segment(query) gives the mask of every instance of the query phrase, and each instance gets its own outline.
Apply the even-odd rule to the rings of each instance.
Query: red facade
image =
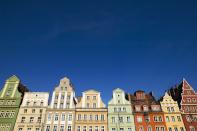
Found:
[[[161,109],[161,108],[160,104],[156,101],[152,94],[153,93],[145,94],[144,91],[136,91],[134,94],[134,95],[129,94],[128,97],[128,98],[132,105],[134,116],[135,121],[136,131],[165,131],[166,129],[165,121],[164,119],[164,115]]]
[[[178,105],[179,103],[180,110],[182,114],[183,121],[185,125],[186,130],[189,131],[197,131],[197,93],[195,93],[194,89],[190,86],[186,80],[183,80],[183,81],[180,85],[175,88],[170,89],[169,91],[172,97],[179,102]]]

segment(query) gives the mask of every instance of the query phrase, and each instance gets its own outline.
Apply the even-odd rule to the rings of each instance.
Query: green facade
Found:
[[[131,105],[129,101],[125,99],[125,92],[122,90],[118,88],[113,91],[113,97],[108,103],[108,131],[135,131],[134,118],[132,111]]]
[[[20,106],[23,96],[25,91],[29,91],[20,83],[20,80],[15,76],[13,76],[8,79],[7,79],[3,88],[1,89],[0,94],[0,131],[13,131],[16,120]]]

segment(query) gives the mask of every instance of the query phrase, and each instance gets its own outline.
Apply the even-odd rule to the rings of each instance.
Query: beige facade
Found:
[[[45,117],[46,113],[46,109],[48,105],[49,93],[43,92],[26,92],[24,96],[24,98],[21,107],[20,107],[18,115],[15,126],[14,131],[42,131],[44,126]]]
[[[52,97],[51,103],[47,109],[45,125],[45,131],[65,131],[65,130],[69,131],[73,131],[74,129],[74,125],[75,109],[76,101],[74,89],[69,79],[65,77],[64,78],[60,80],[59,86],[57,86],[53,92]]]
[[[78,102],[76,106],[76,110],[75,127],[75,131],[107,131],[107,109],[101,98],[100,93],[100,92],[93,90],[84,91],[82,97],[78,98]]]
[[[165,93],[165,94],[162,101],[161,102],[160,101],[162,110],[164,113],[164,115],[167,128],[168,131],[186,131],[185,128],[182,118],[181,113],[178,106],[177,102],[173,100],[171,96],[170,97],[168,93]]]

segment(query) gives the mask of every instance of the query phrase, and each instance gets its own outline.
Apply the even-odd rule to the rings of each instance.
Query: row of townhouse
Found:
[[[197,95],[192,87],[184,79],[181,84],[166,91],[165,95],[158,100],[156,100],[152,93],[146,93],[142,90],[138,90],[134,94],[126,93],[121,88],[113,89],[112,98],[108,103],[108,107],[103,103],[100,92],[92,89],[83,92],[81,97],[76,97],[74,88],[70,80],[65,77],[61,79],[59,84],[53,91],[50,104],[48,103],[49,99],[49,92],[28,92],[28,90],[15,75],[6,80],[5,84],[0,93],[0,131],[197,131]]]

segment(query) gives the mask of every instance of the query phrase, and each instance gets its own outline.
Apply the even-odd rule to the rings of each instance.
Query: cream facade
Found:
[[[93,90],[89,90],[82,93],[82,97],[80,97],[78,98],[78,102],[76,106],[76,110],[75,127],[75,131],[105,131],[109,130],[107,128],[107,109],[101,98],[100,92]]]
[[[48,105],[49,93],[45,92],[26,92],[20,108],[19,111],[17,119],[15,124],[14,131],[42,131],[44,126],[45,117],[46,113],[46,109]]]
[[[73,87],[70,81],[67,77],[65,77],[60,80],[59,86],[57,86],[53,92],[52,97],[51,103],[47,109],[45,125],[45,131],[65,131],[65,130],[69,131],[73,131],[74,129],[74,128],[75,108],[76,104],[75,92]]]
[[[118,88],[114,90],[113,91],[113,98],[109,101],[108,106],[108,130],[111,131],[135,131],[134,118],[133,111],[131,105],[131,103],[127,100],[125,98],[125,93],[122,89]]]
[[[165,94],[162,101],[160,102],[162,110],[164,113],[165,120],[167,129],[169,131],[186,131],[185,128],[182,118],[180,110],[179,111],[178,103],[172,99],[172,97],[167,93],[165,93]]]

